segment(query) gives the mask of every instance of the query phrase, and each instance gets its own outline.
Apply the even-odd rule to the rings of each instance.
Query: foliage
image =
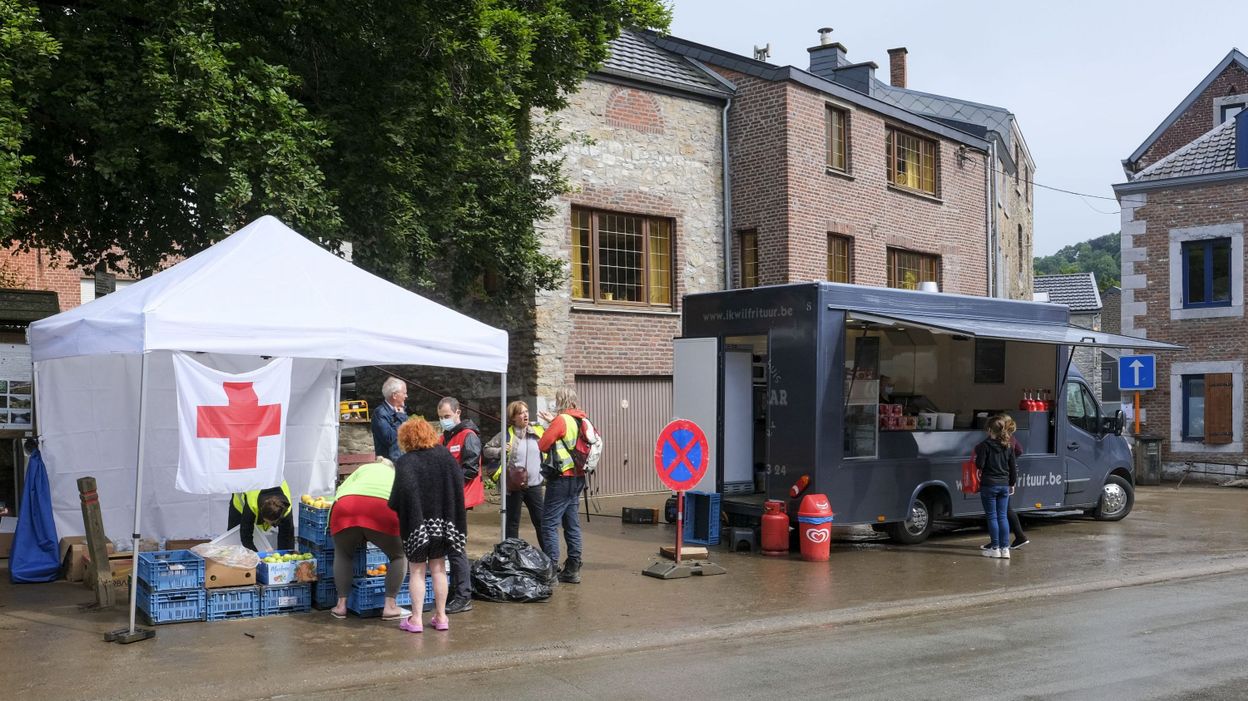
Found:
[[[153,269],[167,253],[193,254],[259,214],[271,213],[330,246],[348,239],[358,264],[401,283],[423,287],[446,299],[459,299],[491,280],[506,297],[558,282],[559,263],[541,254],[532,222],[550,214],[549,203],[564,187],[554,133],[532,127],[531,109],[557,110],[588,72],[606,57],[607,42],[625,26],[666,27],[669,11],[657,0],[116,0],[108,3],[39,4],[44,23],[63,46],[62,58],[36,101],[43,125],[25,148],[43,182],[26,191],[32,208],[11,233],[23,244],[65,248],[83,265],[127,257],[141,270]]]
[[[1053,255],[1035,258],[1033,267],[1035,275],[1072,274],[1090,272],[1094,273],[1099,289],[1103,292],[1110,287],[1119,285],[1121,268],[1120,233],[1113,233],[1063,248]]]
[[[41,30],[37,10],[19,0],[0,0],[0,185],[6,195],[0,202],[0,232],[9,230],[20,211],[20,200],[14,196],[38,181],[28,170],[33,157],[21,152],[22,145],[32,131],[27,116],[38,85],[46,80],[51,62],[59,47],[52,37]]]

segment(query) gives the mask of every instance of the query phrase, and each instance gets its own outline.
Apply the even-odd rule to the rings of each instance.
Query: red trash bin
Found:
[[[802,559],[808,561],[827,561],[830,555],[831,529],[833,515],[828,498],[822,494],[808,494],[803,498],[798,511],[800,550]]]

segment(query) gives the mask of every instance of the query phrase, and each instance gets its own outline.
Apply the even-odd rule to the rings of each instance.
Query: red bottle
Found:
[[[1024,388],[1023,393],[1023,397],[1020,401],[1018,407],[1020,411],[1030,411],[1031,409],[1030,390]]]
[[[797,498],[806,489],[810,482],[809,476],[803,473],[790,488],[790,498]]]
[[[767,500],[764,505],[765,512],[762,517],[761,534],[761,549],[764,555],[787,556],[789,549],[789,519],[785,511],[785,505],[783,501],[777,500]]]

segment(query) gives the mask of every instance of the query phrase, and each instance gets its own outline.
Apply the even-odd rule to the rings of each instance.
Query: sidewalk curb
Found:
[[[416,673],[424,677],[483,672],[535,664],[566,661],[666,648],[683,644],[761,636],[825,627],[861,624],[1054,596],[1064,596],[1248,571],[1248,557],[1238,557],[1228,561],[1192,566],[1175,567],[1143,574],[1107,578],[1069,584],[1006,588],[963,595],[933,597],[833,610],[780,614],[761,619],[753,618],[738,622],[622,636],[592,637],[532,648],[459,653],[415,660],[404,666],[368,670],[358,669],[336,680],[332,686],[318,686],[308,690],[322,693],[336,690],[373,688],[407,682]],[[295,689],[287,689],[283,697],[298,693]]]

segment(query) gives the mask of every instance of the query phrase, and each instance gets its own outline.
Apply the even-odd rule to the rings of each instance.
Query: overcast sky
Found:
[[[807,48],[819,44],[818,28],[830,26],[852,62],[875,61],[878,65],[877,78],[888,82],[888,48],[908,48],[908,88],[1005,107],[1015,114],[1037,166],[1036,184],[1113,198],[1111,185],[1125,180],[1120,164],[1234,47],[1248,48],[1248,2],[1195,0],[1179,3],[1150,0],[1034,0],[1027,2],[880,0],[853,3],[794,0],[668,0],[674,4],[673,35],[751,57],[754,45],[771,44],[771,63],[809,68]],[[1120,223],[1116,201],[1073,196],[1036,187],[1035,255],[1048,255],[1065,246],[1118,231]]]

